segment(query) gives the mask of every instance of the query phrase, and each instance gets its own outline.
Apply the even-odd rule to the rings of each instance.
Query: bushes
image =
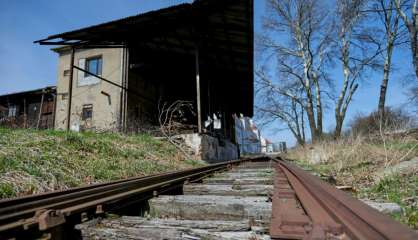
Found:
[[[350,128],[349,132],[354,136],[365,135],[374,135],[385,131],[385,133],[400,130],[406,130],[410,128],[414,127],[415,123],[413,118],[408,114],[401,109],[395,109],[387,107],[384,115],[382,119],[377,111],[373,112],[368,115],[363,115],[359,114],[352,120],[350,124]]]

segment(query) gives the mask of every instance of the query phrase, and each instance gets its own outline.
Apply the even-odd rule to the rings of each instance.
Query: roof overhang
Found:
[[[57,34],[35,42],[44,45],[72,46],[78,48],[110,48],[122,47],[143,49],[147,51],[163,51],[187,54],[194,54],[197,47],[208,58],[216,61],[219,65],[246,76],[240,87],[245,91],[249,102],[244,104],[251,108],[245,114],[252,116],[253,98],[253,54],[254,50],[253,9],[253,0],[196,0],[192,3],[182,4],[125,18],[68,32]]]
[[[47,86],[47,87],[31,90],[19,92],[8,93],[1,95],[0,94],[0,98],[16,96],[21,95],[33,95],[45,93],[55,93],[56,91],[56,86]]]

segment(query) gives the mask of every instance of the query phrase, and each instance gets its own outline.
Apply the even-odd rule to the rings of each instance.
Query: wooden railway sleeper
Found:
[[[65,217],[61,212],[53,210],[47,210],[43,212],[37,217],[37,221],[39,226],[39,230],[43,231],[60,225],[66,222]]]

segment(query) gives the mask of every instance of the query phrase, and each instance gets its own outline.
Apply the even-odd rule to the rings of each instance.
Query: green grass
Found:
[[[36,193],[67,188],[98,182],[108,181],[135,176],[147,175],[162,172],[201,166],[201,163],[193,160],[184,160],[175,147],[166,142],[159,140],[147,135],[133,135],[127,136],[114,133],[71,133],[50,130],[42,131],[23,129],[17,129],[0,128],[0,198]]]
[[[403,210],[402,214],[391,216],[403,223],[408,225],[413,228],[418,229],[418,176],[412,176],[408,177],[402,176],[391,176],[383,179],[378,183],[369,188],[366,188],[359,192],[358,196],[362,198],[376,199],[385,201],[390,202],[394,202],[400,205]]]
[[[415,141],[407,142],[401,142],[396,140],[392,141],[388,141],[390,142],[386,144],[390,145],[388,147],[388,148],[402,151],[406,151],[411,152],[412,155],[417,156],[418,156],[418,140],[416,137]]]

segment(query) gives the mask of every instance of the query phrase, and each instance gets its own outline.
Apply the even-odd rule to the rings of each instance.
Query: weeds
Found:
[[[365,198],[381,200],[385,201],[394,202],[400,205],[403,209],[403,213],[398,215],[392,216],[399,221],[408,225],[413,228],[418,229],[418,176],[405,176],[397,175],[395,176],[387,177],[383,179],[377,184],[369,188],[365,189],[358,193],[358,197]]]
[[[12,130],[5,128],[0,128],[0,197],[3,198],[63,189],[93,183],[113,180],[135,176],[147,175],[160,172],[200,166],[202,163],[191,160],[185,160],[175,147],[166,142],[155,139],[148,135],[134,135],[128,136],[112,133],[70,133],[50,130],[40,131],[25,129]]]
[[[302,147],[291,150],[287,156],[291,159],[295,159],[297,164],[323,178],[332,179],[331,183],[337,185],[351,186],[353,189],[353,194],[360,198],[365,198],[379,201],[394,202],[400,205],[404,211],[401,215],[391,216],[399,221],[408,225],[413,228],[418,229],[418,168],[411,167],[406,169],[398,170],[398,175],[386,176],[386,171],[402,161],[407,161],[418,156],[418,137],[416,136],[403,136],[399,137],[385,136],[384,141],[380,139],[366,137],[346,138],[336,141],[332,141],[320,143],[302,148]]]

